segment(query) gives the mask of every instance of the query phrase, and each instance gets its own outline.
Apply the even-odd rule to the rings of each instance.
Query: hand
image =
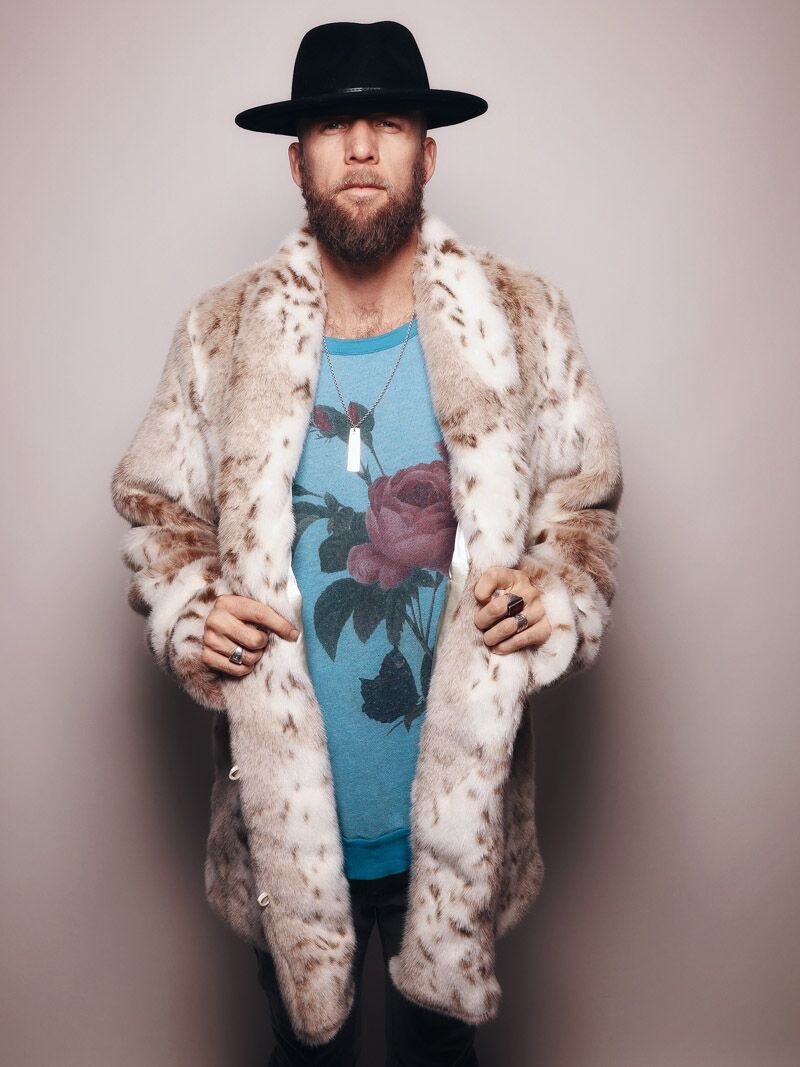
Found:
[[[502,566],[495,566],[483,571],[474,588],[475,597],[482,606],[473,616],[477,627],[484,632],[484,642],[494,653],[503,654],[527,647],[535,647],[545,642],[551,635],[552,629],[542,604],[539,592],[526,572]],[[503,593],[513,593],[523,598],[524,602],[521,611],[528,621],[528,626],[518,631],[515,616],[509,618],[506,614],[508,599]]]
[[[218,596],[205,622],[201,660],[207,666],[233,676],[239,677],[249,674],[261,658],[272,632],[286,639],[296,640],[300,633],[293,624],[269,606],[251,598],[232,594]],[[231,662],[229,658],[238,643],[244,650],[241,666]]]

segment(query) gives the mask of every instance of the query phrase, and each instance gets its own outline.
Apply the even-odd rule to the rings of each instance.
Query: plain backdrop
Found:
[[[177,315],[201,291],[271,254],[304,213],[286,158],[290,138],[240,131],[232,117],[244,107],[288,97],[297,44],[320,21],[398,19],[415,33],[433,86],[477,92],[490,102],[485,116],[432,132],[440,154],[425,200],[465,240],[523,261],[562,287],[571,301],[582,341],[619,429],[625,478],[619,585],[612,624],[595,668],[536,700],[538,821],[547,870],[543,892],[520,928],[499,946],[500,1017],[479,1034],[482,1067],[782,1067],[798,1064],[798,612],[797,521],[799,73],[800,11],[794,2],[540,0],[536,3],[275,4],[176,0],[55,4],[9,2],[2,10],[2,378],[4,710],[0,773],[2,905],[1,1061],[5,1067],[244,1067],[267,1063],[270,1020],[251,951],[222,925],[205,903],[202,866],[207,828],[212,714],[186,699],[148,656],[117,550],[125,525],[111,508],[109,477],[152,397]],[[377,936],[370,947],[365,1065],[380,1064],[382,1009]]]

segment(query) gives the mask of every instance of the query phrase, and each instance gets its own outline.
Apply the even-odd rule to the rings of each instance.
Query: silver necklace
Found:
[[[361,435],[360,428],[361,424],[374,410],[386,391],[396,371],[406,347],[416,316],[415,311],[409,322],[407,333],[400,352],[386,382],[374,403],[355,424],[351,421],[348,409],[332,366],[324,335],[322,339],[322,347],[344,412],[350,424],[347,455],[346,471],[359,472],[361,468]]]

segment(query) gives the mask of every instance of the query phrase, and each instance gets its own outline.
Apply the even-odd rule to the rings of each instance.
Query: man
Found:
[[[290,171],[304,198],[308,216],[272,257],[199,296],[178,321],[154,401],[112,479],[113,504],[131,524],[122,551],[131,570],[130,604],[147,617],[147,640],[158,661],[200,705],[214,709],[214,779],[205,886],[211,907],[255,950],[260,980],[269,997],[276,1043],[272,1064],[356,1062],[363,964],[370,929],[377,922],[383,950],[390,1063],[476,1064],[475,1028],[497,1014],[500,992],[494,972],[495,941],[517,924],[538,893],[544,870],[536,839],[529,695],[585,668],[596,658],[614,594],[622,476],[617,436],[560,289],[531,271],[464,242],[421,204],[436,163],[436,144],[426,130],[481,115],[488,105],[473,95],[432,88],[411,32],[394,22],[326,24],[308,31],[297,53],[291,100],[250,109],[235,117],[241,127],[298,137],[289,147]]]

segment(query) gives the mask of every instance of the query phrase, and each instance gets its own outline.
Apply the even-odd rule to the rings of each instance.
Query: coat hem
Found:
[[[472,1012],[455,1008],[452,1002],[446,1002],[421,994],[417,988],[407,987],[403,983],[399,973],[401,968],[400,955],[398,954],[389,959],[387,966],[390,977],[396,989],[408,1000],[417,1005],[459,1020],[469,1025],[478,1026],[490,1022],[497,1018],[500,993],[499,986],[496,992],[493,1009],[481,1012]]]

